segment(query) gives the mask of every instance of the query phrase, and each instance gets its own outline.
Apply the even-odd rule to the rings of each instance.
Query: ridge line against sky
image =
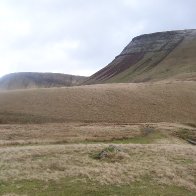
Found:
[[[141,1],[133,0],[101,0],[97,1],[85,0],[23,0],[0,0],[0,76],[10,73],[17,72],[53,72],[89,76],[105,66],[115,58],[131,40],[132,38],[141,34],[172,30],[195,29],[196,25],[195,21],[196,15],[195,9],[196,5],[196,0],[145,0]]]

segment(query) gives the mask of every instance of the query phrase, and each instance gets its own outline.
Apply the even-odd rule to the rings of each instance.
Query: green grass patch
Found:
[[[148,195],[155,196],[169,196],[175,195],[182,196],[186,195],[187,196],[191,196],[195,195],[195,192],[188,190],[184,188],[171,185],[162,185],[154,183],[145,178],[141,181],[135,182],[128,185],[101,185],[97,183],[87,180],[87,182],[79,180],[69,179],[71,178],[66,178],[59,181],[53,181],[45,182],[37,180],[26,180],[7,183],[3,182],[0,183],[0,195],[6,194],[13,193],[20,195],[25,194],[31,196],[54,196],[52,195],[61,196],[93,196],[112,196],[116,195],[121,196],[139,196],[137,195],[144,196]]]

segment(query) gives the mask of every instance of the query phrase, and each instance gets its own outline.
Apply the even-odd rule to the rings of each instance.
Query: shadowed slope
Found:
[[[136,84],[112,84],[96,85],[65,88],[38,89],[1,92],[0,95],[0,122],[5,123],[14,122],[18,123],[29,122],[55,122],[72,121],[95,122],[129,122],[133,123],[142,122],[192,122],[196,122],[196,82],[190,81],[185,82],[167,82]]]

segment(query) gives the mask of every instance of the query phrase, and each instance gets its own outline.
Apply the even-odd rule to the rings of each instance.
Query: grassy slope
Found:
[[[148,70],[146,70],[148,67],[148,63],[144,63],[146,59],[150,57],[148,56],[153,56],[153,54],[145,56],[143,60],[131,67],[127,70],[120,74],[104,82],[124,82],[135,81],[156,80],[160,80],[172,77],[178,77],[178,75],[184,76],[184,78],[182,79],[190,78],[188,77],[194,73],[194,79],[196,79],[196,58],[195,54],[196,42],[196,36],[192,36],[194,37],[189,37],[185,38],[183,42],[172,51],[167,57],[152,69]],[[138,71],[134,72],[133,71],[134,69],[142,63],[143,63],[143,69],[138,69]],[[156,57],[154,56],[152,61],[156,61]]]
[[[96,122],[130,122],[134,123],[141,122],[181,122],[192,123],[196,122],[196,82],[160,82],[158,83],[132,84],[117,84],[97,85],[66,88],[40,89],[34,90],[8,91],[0,92],[0,123],[32,123],[73,121]]]
[[[196,73],[196,58],[195,54],[196,44],[196,35],[193,35],[195,36],[185,38],[183,42],[172,51],[166,58],[155,67],[155,69],[146,74],[147,75],[153,79],[157,80],[174,77],[178,77],[178,75],[184,75],[186,79],[186,74],[187,73],[189,73],[187,77],[189,77],[189,74],[192,75],[190,74]],[[194,74],[195,78],[196,80],[196,74],[195,76]],[[146,77],[145,74],[143,75]]]

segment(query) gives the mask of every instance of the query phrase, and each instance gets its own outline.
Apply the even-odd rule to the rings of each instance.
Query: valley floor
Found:
[[[195,124],[157,123],[144,123],[140,124],[118,123],[50,123],[52,124],[0,125],[0,195],[89,195],[196,195],[196,147],[187,141],[196,139],[196,128]],[[102,157],[98,156],[103,152],[110,153]],[[111,150],[111,146],[115,148],[120,150]]]

